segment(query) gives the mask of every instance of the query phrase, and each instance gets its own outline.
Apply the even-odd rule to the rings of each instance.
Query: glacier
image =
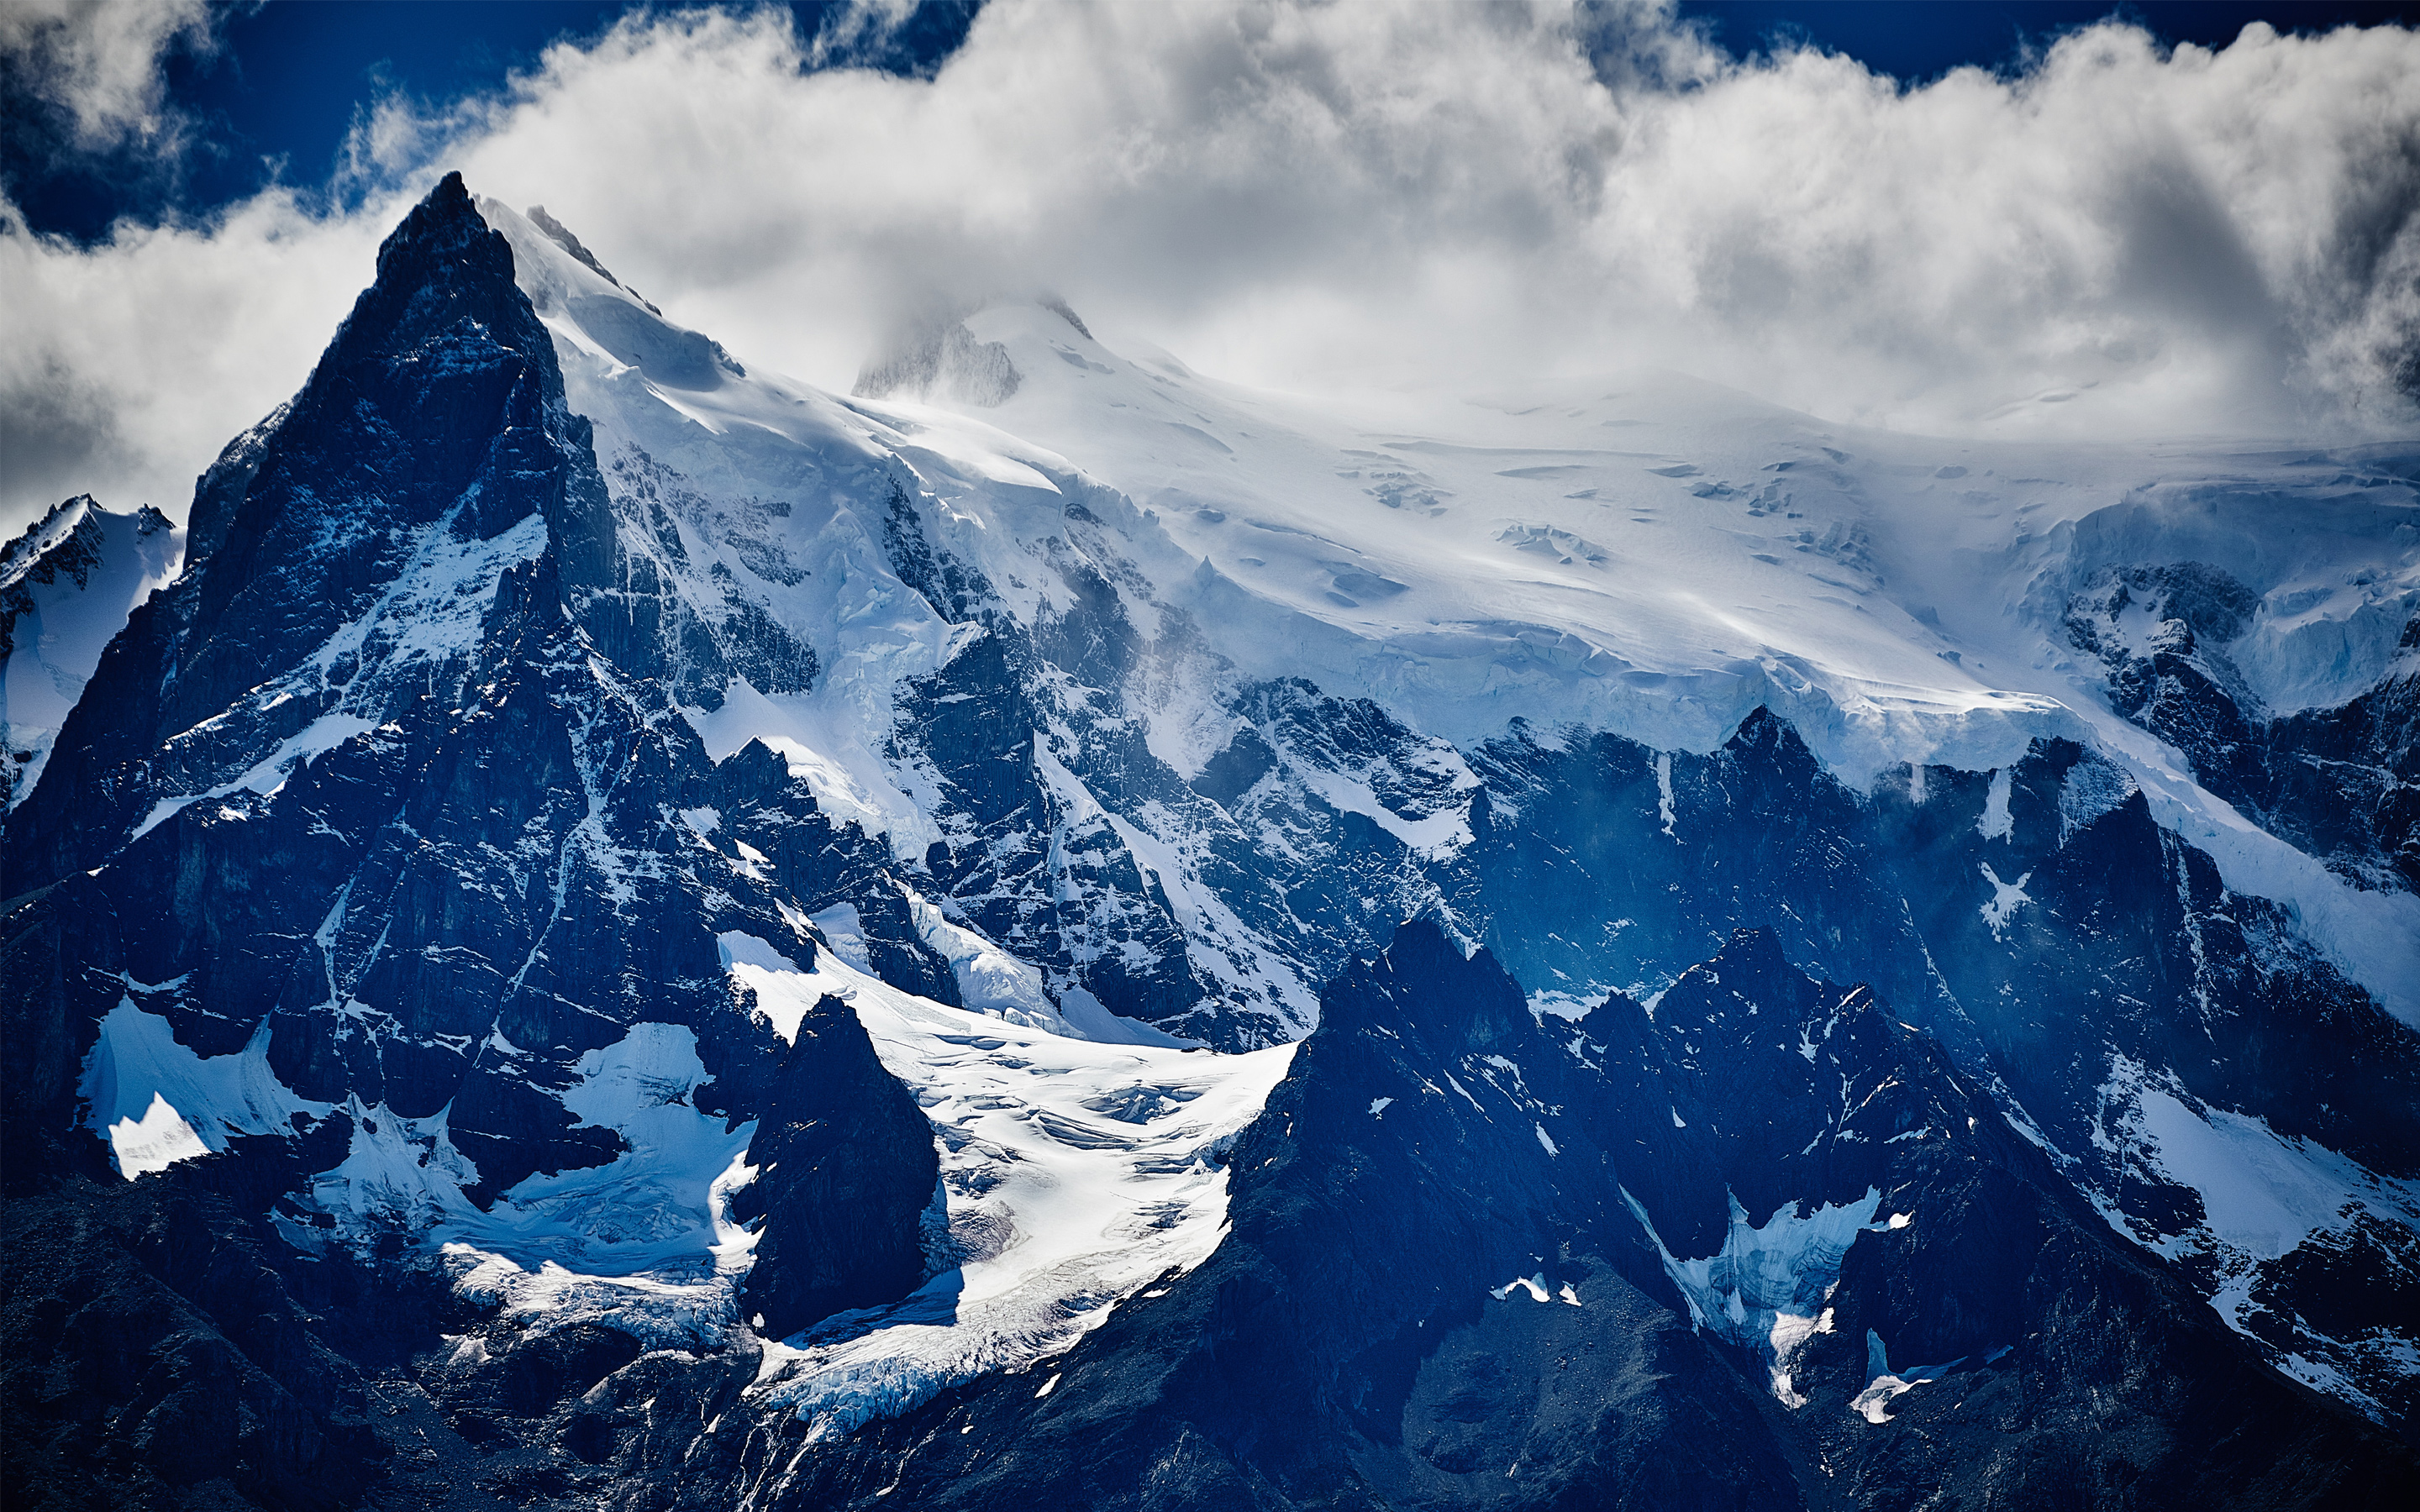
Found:
[[[1931,764],[1997,772],[2040,738],[2075,739],[2105,754],[2149,795],[2162,823],[2212,852],[2233,888],[2286,902],[2330,957],[2411,1023],[2420,1017],[2420,898],[2349,886],[2197,784],[2189,764],[2115,715],[2061,626],[2068,599],[2114,563],[2209,561],[2237,574],[2259,601],[2237,653],[2275,709],[2338,703],[2397,674],[2397,633],[2420,604],[2420,499],[2389,445],[2298,455],[2192,442],[2135,448],[1930,439],[1830,424],[1668,372],[1629,373],[1480,395],[1408,393],[1304,398],[1223,385],[1155,350],[1128,360],[1049,301],[999,302],[966,316],[962,330],[1020,376],[1004,393],[910,362],[873,398],[832,395],[722,360],[651,375],[647,354],[706,348],[510,208],[487,199],[481,210],[515,245],[517,275],[561,347],[570,403],[597,423],[600,456],[637,452],[681,473],[730,522],[744,501],[830,490],[777,528],[784,560],[830,563],[821,577],[783,585],[750,571],[741,536],[699,545],[814,644],[843,647],[822,689],[767,698],[752,686],[700,721],[719,750],[755,735],[787,744],[832,799],[911,855],[932,840],[929,789],[881,753],[898,681],[934,672],[964,640],[888,571],[877,544],[888,456],[936,511],[937,545],[980,568],[1019,623],[1065,608],[1037,563],[1074,505],[1103,522],[1132,579],[1110,587],[1139,626],[1181,613],[1196,646],[1156,671],[1140,717],[1151,751],[1190,780],[1233,739],[1220,692],[1245,680],[1305,679],[1336,697],[1373,699],[1433,741],[1456,788],[1455,750],[1500,735],[1508,724],[1611,730],[1660,750],[1714,751],[1755,708],[1780,714],[1852,788]],[[1406,812],[1340,773],[1308,768],[1304,779],[1323,801],[1429,850],[1467,836],[1449,795]],[[2283,507],[2326,522],[2281,543],[2252,521]]]

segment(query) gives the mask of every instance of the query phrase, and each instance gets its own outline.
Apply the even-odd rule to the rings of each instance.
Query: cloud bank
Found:
[[[161,65],[169,48],[180,42],[207,52],[212,41],[212,19],[206,0],[11,0],[0,8],[0,54],[23,69],[33,95],[70,116],[76,136],[87,147],[113,146],[131,136],[157,138],[173,126],[164,109]]]
[[[2414,433],[2420,378],[2420,34],[2396,27],[2284,38],[2258,24],[2215,54],[2109,23],[2064,37],[2011,76],[1964,69],[1916,89],[1817,51],[1733,59],[1655,3],[1083,5],[996,0],[930,80],[826,67],[782,10],[635,17],[587,47],[558,46],[504,94],[431,113],[394,100],[366,115],[348,160],[349,213],[313,215],[274,191],[204,228],[129,229],[88,250],[0,229],[0,276],[21,318],[0,360],[0,514],[21,519],[69,491],[177,509],[215,446],[292,391],[371,269],[375,241],[436,172],[459,165],[476,191],[550,208],[629,284],[748,360],[840,388],[898,321],[999,293],[1059,292],[1098,328],[1147,337],[1221,377],[1278,386],[1497,382],[1510,376],[1667,364],[1835,419],[1945,432],[2136,439],[2179,433],[2303,438]]]

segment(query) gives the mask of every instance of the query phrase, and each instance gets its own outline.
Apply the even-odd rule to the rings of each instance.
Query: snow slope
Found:
[[[1098,1044],[903,994],[824,951],[804,973],[768,944],[742,935],[724,939],[733,977],[754,991],[759,1007],[786,1034],[825,993],[847,999],[866,1026],[886,1067],[907,1086],[933,1121],[942,1149],[943,1211],[927,1243],[929,1282],[898,1304],[836,1316],[793,1340],[767,1346],[755,1389],[811,1421],[810,1442],[844,1435],[874,1415],[895,1415],[950,1384],[990,1370],[1024,1370],[1072,1347],[1124,1298],[1206,1260],[1226,1228],[1226,1145],[1256,1115],[1292,1059],[1291,1044],[1234,1057],[1154,1045]]]
[[[1067,605],[1037,554],[1076,508],[1107,524],[1141,579],[1118,585],[1123,607],[1146,630],[1174,610],[1201,630],[1207,659],[1159,681],[1144,712],[1151,751],[1190,779],[1234,731],[1218,695],[1244,679],[1306,678],[1333,697],[1370,697],[1426,736],[1467,748],[1513,721],[1608,730],[1662,749],[1713,750],[1761,704],[1787,718],[1835,774],[1861,788],[1905,764],[2002,769],[2044,735],[2083,741],[2132,769],[2164,823],[2213,853],[2234,889],[2288,901],[2322,949],[2409,1021],[2420,1016],[2420,897],[2356,890],[2202,788],[2180,756],[2118,716],[2059,627],[2069,596],[2111,564],[2198,560],[2225,567],[2262,597],[2238,657],[2273,711],[2345,702],[2390,671],[2400,627],[2420,604],[2420,492],[2393,450],[2263,452],[2218,442],[2099,447],[1949,440],[1837,426],[1668,372],[1558,379],[1483,396],[1401,392],[1314,400],[1222,385],[1140,344],[1122,357],[1057,303],[997,303],[869,371],[886,398],[844,398],[740,366],[706,336],[683,331],[515,211],[488,200],[481,212],[514,243],[521,285],[558,340],[572,406],[596,421],[600,459],[637,451],[677,472],[736,522],[724,540],[681,539],[831,658],[818,687],[783,694],[738,686],[721,709],[693,716],[718,752],[762,736],[815,782],[819,799],[916,857],[935,840],[930,788],[887,752],[898,684],[945,666],[966,639],[895,579],[880,547],[883,494],[902,468],[940,507],[948,549],[983,568],[1021,624]],[[1430,850],[1461,827],[1451,809],[1409,822],[1406,841]],[[768,501],[753,527],[799,578],[769,577],[737,517]],[[1320,794],[1395,829],[1407,823],[1378,802]],[[2258,528],[2290,510],[2297,529]]]
[[[1221,624],[1223,648],[1273,674],[1299,672],[1383,697],[1431,733],[1460,743],[1492,734],[1510,717],[1580,720],[1666,748],[1712,749],[1760,702],[1779,711],[1853,783],[1911,760],[1981,770],[2006,764],[2037,733],[2076,734],[2090,695],[2071,680],[2031,599],[2113,562],[2202,561],[2231,570],[2266,594],[2257,636],[2264,696],[2279,711],[2346,700],[2381,676],[2420,592],[2420,492],[2394,456],[2261,453],[2223,445],[2040,447],[1942,440],[1837,426],[1667,371],[1556,379],[1489,395],[1406,393],[1316,399],[1246,391],[1201,378],[1167,356],[1122,359],[1047,307],[1001,304],[970,316],[968,331],[1002,347],[1025,380],[980,417],[1067,456],[1144,506],[1187,554],[1254,598],[1327,629],[1298,649],[1299,623],[1263,610],[1252,625]],[[943,392],[934,402],[961,414],[974,408]],[[2290,509],[2295,529],[2258,529]]]
[[[174,578],[182,557],[184,532],[148,505],[131,514],[113,513],[85,496],[61,502],[0,552],[0,745],[8,773],[0,791],[10,808],[31,792],[48,757],[51,746],[112,639],[136,605]]]
[[[2186,1211],[2159,1223],[2121,1212],[2103,1198],[2095,1202],[2117,1230],[2177,1260],[2208,1269],[2213,1278],[2210,1303],[2229,1326],[2276,1350],[2280,1366],[2307,1383],[2343,1397],[2383,1419],[2381,1405],[2354,1382],[2357,1376],[2420,1379],[2420,1361],[2408,1335],[2388,1325],[2330,1337],[2312,1329],[2286,1347],[2267,1312],[2279,1305],[2276,1277],[2291,1270],[2290,1256],[2315,1238],[2341,1242],[2356,1229],[2390,1236],[2406,1255],[2420,1233],[2420,1182],[2385,1176],[2316,1142],[2279,1134],[2259,1117],[2197,1103],[2168,1077],[2115,1056],[2101,1091],[2103,1108],[2094,1142],[2137,1176],[2190,1189],[2199,1201],[2199,1218]]]
[[[1608,729],[1659,748],[1713,749],[1760,703],[1785,717],[1843,781],[1865,787],[1901,764],[2004,769],[2038,736],[2065,736],[2114,755],[2142,781],[2161,822],[2213,854],[2232,888],[2290,903],[2316,942],[2410,1023],[2420,1015],[2420,897],[2355,889],[2201,787],[2180,753],[2117,716],[2059,624],[2071,596],[2111,566],[2193,562],[2220,567],[2260,596],[2248,630],[2230,651],[2270,713],[2345,703],[2397,669],[2397,636],[2420,606],[2420,491],[2411,449],[2283,450],[2220,442],[2060,446],[1929,439],[1831,424],[1668,372],[1559,379],[1485,396],[1413,393],[1316,399],[1252,392],[1201,378],[1164,354],[1120,358],[1052,308],[1017,304],[983,309],[965,327],[1001,347],[1024,379],[999,404],[976,407],[943,388],[930,399],[1053,448],[1142,505],[1196,568],[1188,585],[1221,650],[1246,668],[1375,698],[1425,732],[1463,745],[1497,733],[1511,717]],[[1184,770],[1182,739],[1154,742]]]
[[[728,975],[784,1040],[825,994],[852,1005],[884,1061],[931,1118],[942,1152],[942,1187],[927,1224],[927,1284],[895,1305],[837,1316],[789,1343],[767,1342],[759,1390],[835,1436],[981,1372],[1024,1369],[1070,1347],[1125,1297],[1206,1259],[1225,1229],[1227,1147],[1287,1071],[1293,1045],[1239,1056],[1081,1039],[904,994],[802,936],[815,966],[802,973],[776,945],[736,932],[722,940]],[[476,1174],[447,1140],[444,1113],[414,1119],[353,1101],[346,1159],[312,1180],[309,1202],[350,1236],[396,1225],[421,1229],[452,1267],[458,1289],[540,1330],[601,1320],[661,1346],[710,1341],[735,1323],[735,1288],[749,1267],[756,1236],[731,1221],[730,1194],[752,1180],[752,1121],[731,1126],[692,1107],[688,1093],[707,1079],[690,1029],[640,1023],[617,1043],[586,1053],[564,1103],[584,1123],[616,1130],[629,1149],[609,1164],[526,1179],[483,1211],[462,1194]],[[88,1120],[128,1179],[226,1147],[231,1135],[289,1134],[339,1110],[298,1097],[269,1069],[267,1026],[240,1053],[203,1057],[176,1041],[165,1018],[143,1006],[185,985],[131,983],[83,1069]],[[321,1248],[331,1236],[278,1214],[279,1227],[305,1248]]]
[[[1244,678],[1306,677],[1335,697],[1370,696],[1428,737],[1467,746],[1522,720],[1610,730],[1662,749],[1712,750],[1758,705],[1772,706],[1853,787],[1906,764],[2004,769],[2039,735],[2079,739],[2123,764],[2164,824],[2215,856],[2231,888],[2288,902],[2316,943],[2409,1022],[2420,1016],[2420,897],[2357,890],[2203,788],[2179,752],[2116,715],[2057,624],[2071,594],[2113,564],[2196,561],[2226,570],[2260,597],[2232,660],[2269,713],[2345,702],[2397,666],[2397,635],[2420,603],[2420,494],[2397,449],[2267,451],[2214,442],[2062,447],[1921,438],[1834,425],[1667,372],[1551,380],[1484,396],[1404,392],[1315,400],[1222,385],[1139,343],[1122,357],[1057,304],[1002,302],[971,315],[944,344],[1007,365],[1016,380],[973,382],[952,362],[891,363],[890,399],[845,398],[741,366],[706,336],[680,329],[527,218],[490,199],[480,212],[514,244],[518,278],[557,342],[572,406],[596,423],[597,455],[627,486],[642,454],[702,494],[680,540],[703,601],[763,610],[828,659],[812,688],[758,688],[742,680],[690,715],[718,758],[757,737],[786,756],[833,816],[887,835],[904,859],[938,840],[930,780],[890,749],[899,685],[944,667],[970,640],[896,579],[881,539],[886,491],[904,473],[942,506],[951,549],[980,565],[1020,618],[1065,604],[1032,555],[1077,505],[1105,518],[1146,580],[1120,595],[1142,625],[1182,610],[1202,633],[1210,661],[1162,681],[1145,716],[1152,752],[1191,779],[1233,732],[1217,695]],[[182,537],[73,501],[10,547],[0,590],[24,595],[1,711],[28,792],[51,737],[127,609],[173,574]],[[526,543],[487,543],[480,562],[433,560],[349,638],[446,639],[431,603],[468,605]],[[1319,795],[1429,851],[1465,830],[1452,809],[1411,818],[1324,779]],[[104,577],[87,590],[27,579],[33,560],[96,524],[107,537]],[[272,789],[291,764],[355,731],[337,723],[303,732],[273,759],[190,795]],[[455,647],[399,645],[405,664]]]

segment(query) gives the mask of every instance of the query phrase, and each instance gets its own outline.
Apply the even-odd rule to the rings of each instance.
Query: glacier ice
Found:
[[[1792,1386],[1791,1363],[1795,1351],[1816,1334],[1830,1331],[1830,1313],[1825,1304],[1838,1278],[1840,1262],[1860,1233],[1905,1227],[1908,1215],[1895,1215],[1883,1225],[1874,1223],[1883,1194],[1871,1187],[1863,1197],[1846,1204],[1826,1203],[1807,1213],[1796,1201],[1778,1209],[1762,1226],[1754,1225],[1734,1196],[1726,1195],[1730,1217],[1722,1249],[1707,1258],[1681,1258],[1666,1246],[1644,1208],[1625,1189],[1621,1196],[1657,1247],[1665,1270],[1686,1301],[1693,1324],[1760,1354],[1767,1363],[1776,1397],[1795,1408],[1804,1402]]]

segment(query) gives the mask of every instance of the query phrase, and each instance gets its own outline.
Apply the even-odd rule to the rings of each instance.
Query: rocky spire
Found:
[[[364,619],[399,593],[445,595],[467,632],[506,566],[551,549],[560,579],[600,581],[612,575],[612,526],[585,422],[568,411],[551,336],[515,284],[511,247],[482,221],[458,175],[447,175],[382,244],[377,274],[292,402],[231,447],[196,489],[189,568],[163,599],[136,613],[95,681],[98,691],[73,713],[40,787],[11,823],[4,891],[12,894],[95,864],[122,843],[160,804],[226,787],[334,713],[371,726],[463,679],[475,633],[444,644],[382,634]]]

